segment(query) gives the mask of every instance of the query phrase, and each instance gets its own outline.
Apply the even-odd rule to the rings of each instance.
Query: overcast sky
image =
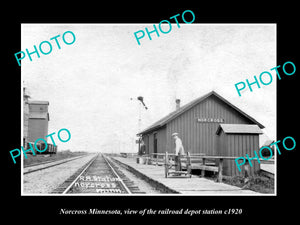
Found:
[[[70,131],[72,136],[69,142],[62,143],[55,137],[60,150],[68,149],[73,150],[97,151],[110,152],[126,151],[136,152],[138,147],[134,143],[138,131],[139,101],[133,100],[142,95],[149,110],[141,110],[143,129],[175,109],[175,98],[181,99],[181,106],[213,90],[254,118],[266,127],[263,131],[272,139],[276,140],[276,74],[269,69],[276,66],[276,24],[180,24],[180,28],[173,24],[171,32],[167,34],[160,33],[160,38],[154,32],[150,41],[147,36],[140,40],[141,45],[137,44],[133,33],[146,27],[152,29],[154,24],[22,24],[22,37],[21,50],[33,51],[33,45],[39,46],[41,41],[50,41],[53,49],[49,55],[32,56],[33,61],[29,61],[28,56],[22,62],[22,77],[29,92],[32,100],[40,100],[49,101],[49,111],[50,117],[48,133],[57,132],[62,128],[66,128]],[[262,71],[270,71],[273,75],[273,81],[269,86],[253,87],[254,91],[245,91],[240,98],[233,84],[247,80],[254,81],[253,75],[259,76]],[[71,45],[65,45],[61,38],[57,38],[62,49],[57,48],[54,39],[52,42],[50,38],[70,30],[76,35],[76,41]]]

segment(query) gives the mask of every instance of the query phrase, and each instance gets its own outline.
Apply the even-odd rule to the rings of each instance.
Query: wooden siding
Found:
[[[28,135],[28,141],[30,142],[34,142],[37,140],[35,139],[41,138],[45,139],[47,141],[45,137],[46,136],[48,135],[48,121],[45,119],[34,119],[30,118],[29,120],[28,127],[29,130]]]
[[[154,140],[154,136],[152,132],[150,135],[149,133],[149,153],[153,153],[154,151],[154,145],[153,147]]]
[[[172,133],[177,132],[183,143],[185,150],[194,153],[204,153],[208,155],[216,155],[216,131],[218,127],[219,123],[217,122],[197,122],[197,118],[219,118],[224,119],[224,123],[235,124],[253,124],[253,122],[220,100],[216,97],[212,95],[206,99],[173,120],[167,124],[166,135],[166,150],[169,152],[173,152],[173,141],[171,135]]]
[[[217,139],[217,143],[218,147],[217,150],[218,155],[225,156],[229,156],[246,157],[246,153],[250,157],[254,157],[254,150],[258,153],[259,149],[259,138],[258,134],[225,134],[222,130]],[[244,176],[244,169],[242,166],[242,172],[239,171],[236,164],[234,160],[224,160],[223,167],[223,171],[224,175],[237,176]],[[250,167],[250,175],[253,176],[255,172],[260,169],[260,165],[256,160],[252,160],[253,167]]]
[[[145,145],[146,145],[146,151],[148,154],[154,152],[154,133],[156,133],[157,137],[157,153],[165,153],[166,151],[166,128],[161,128],[163,129],[160,129],[147,135],[145,135],[143,136]]]
[[[48,105],[46,104],[29,104],[29,111],[32,112],[48,112]]]
[[[157,146],[158,144],[157,148],[157,152],[160,153],[165,153],[166,151],[166,128],[162,129],[161,128],[157,134],[157,139],[158,141]]]

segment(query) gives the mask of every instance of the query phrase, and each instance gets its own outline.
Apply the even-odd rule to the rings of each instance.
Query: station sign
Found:
[[[210,122],[215,123],[224,123],[224,119],[222,118],[197,118],[197,122],[203,122],[212,123]]]

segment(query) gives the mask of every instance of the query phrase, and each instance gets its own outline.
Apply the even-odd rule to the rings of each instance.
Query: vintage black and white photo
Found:
[[[276,195],[276,158],[278,154],[276,148],[276,83],[280,82],[276,76],[276,71],[271,69],[277,66],[276,43],[276,23],[231,24],[206,23],[201,24],[180,22],[180,28],[171,20],[172,29],[169,33],[147,32],[156,28],[151,24],[84,23],[64,24],[22,23],[21,28],[21,52],[22,103],[22,145],[24,149],[20,154],[22,166],[21,185],[21,195],[85,196],[90,195],[167,195],[171,196],[186,195],[239,196]],[[146,36],[138,44],[134,33],[142,29]],[[237,93],[236,83],[244,84],[244,89]],[[286,71],[292,73],[292,64],[286,64]],[[169,24],[165,23],[160,25],[164,31],[168,29]],[[291,140],[286,140],[286,146],[291,147]]]

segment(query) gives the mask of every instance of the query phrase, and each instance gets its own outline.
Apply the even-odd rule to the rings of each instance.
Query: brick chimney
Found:
[[[180,99],[176,99],[175,103],[176,101],[176,109],[177,111],[180,107]]]

